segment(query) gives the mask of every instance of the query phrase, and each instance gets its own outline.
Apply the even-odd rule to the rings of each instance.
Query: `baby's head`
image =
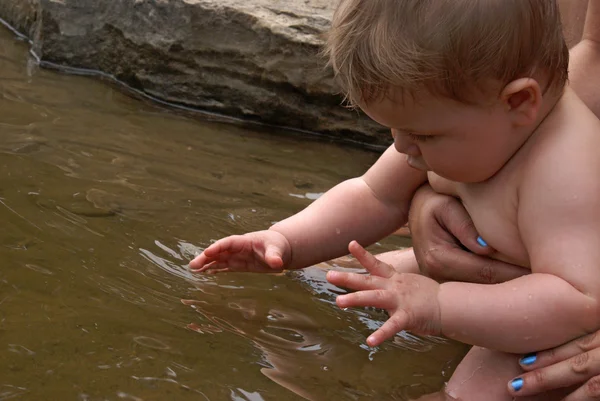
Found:
[[[477,102],[481,93],[493,89],[501,90],[508,83],[521,77],[534,77],[543,80],[544,89],[562,90],[567,78],[568,51],[563,37],[558,7],[554,0],[342,0],[335,13],[328,37],[327,54],[350,104],[357,106],[388,96],[390,89],[397,88],[410,95],[424,90],[432,94],[446,97],[467,103]]]
[[[562,33],[559,11],[555,0],[342,0],[335,13],[327,43],[327,53],[337,78],[350,104],[361,108],[374,119],[391,128],[397,137],[414,133],[413,144],[428,136],[427,142],[437,142],[434,124],[428,125],[415,120],[421,111],[415,109],[420,105],[432,111],[431,102],[443,103],[435,116],[422,112],[419,119],[443,119],[439,111],[450,106],[479,109],[479,115],[463,115],[461,121],[454,121],[455,125],[474,125],[470,128],[481,130],[486,116],[486,125],[499,124],[497,130],[534,123],[544,96],[558,96],[563,90],[567,79],[568,51]],[[419,159],[437,172],[424,151],[427,146],[424,141],[416,147],[422,148],[413,161],[416,166]],[[514,152],[521,144],[516,139],[500,150]],[[468,181],[482,180],[487,173],[464,178]],[[499,159],[489,170],[498,169],[503,162]],[[498,112],[505,110],[504,122]]]

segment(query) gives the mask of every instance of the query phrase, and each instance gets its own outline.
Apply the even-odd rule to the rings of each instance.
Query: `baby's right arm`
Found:
[[[347,243],[354,239],[366,246],[390,234],[407,221],[411,200],[417,188],[426,181],[426,174],[414,169],[406,163],[405,156],[397,152],[392,145],[363,176],[342,182],[330,190],[302,211],[272,226],[269,230],[238,236],[230,237],[220,240],[208,248],[190,264],[191,270],[202,271],[211,263],[218,261],[222,266],[235,257],[241,266],[240,259],[252,258],[252,266],[261,266],[260,269],[244,269],[250,271],[264,271],[266,266],[276,270],[301,268],[347,254]],[[281,262],[269,262],[267,249],[276,249],[281,258]],[[244,250],[244,255],[239,254],[240,250]]]

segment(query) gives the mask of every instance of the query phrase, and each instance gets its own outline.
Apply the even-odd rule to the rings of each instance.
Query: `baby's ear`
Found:
[[[514,125],[519,126],[524,126],[532,124],[536,122],[542,102],[542,93],[539,84],[535,79],[529,78],[521,78],[511,82],[505,86],[501,93],[500,98],[504,105]]]

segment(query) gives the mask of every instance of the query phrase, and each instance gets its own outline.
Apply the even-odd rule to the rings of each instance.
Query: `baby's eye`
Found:
[[[430,135],[423,135],[411,133],[408,133],[409,138],[414,141],[417,142],[425,142],[430,140],[434,138],[434,136]]]

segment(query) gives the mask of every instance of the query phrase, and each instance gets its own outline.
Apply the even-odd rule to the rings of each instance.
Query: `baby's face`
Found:
[[[402,101],[397,101],[387,98],[361,107],[372,119],[391,129],[396,149],[407,156],[407,162],[414,168],[433,172],[450,180],[461,182],[480,182],[491,178],[510,158],[519,146],[515,142],[515,135],[505,106],[499,99],[486,106],[468,105],[446,98],[421,95],[417,101],[406,95]]]

